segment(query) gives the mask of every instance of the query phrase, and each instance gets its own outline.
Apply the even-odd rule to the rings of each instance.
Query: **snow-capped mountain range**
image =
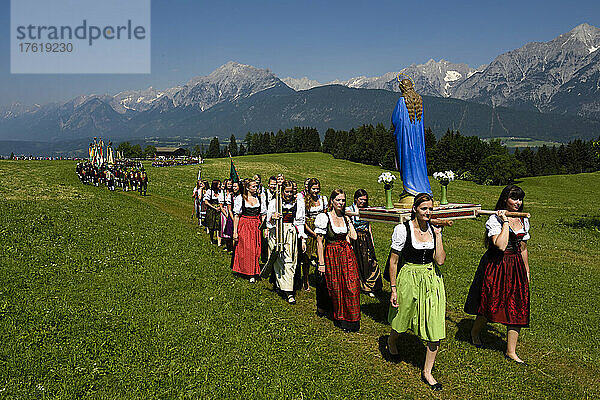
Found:
[[[391,72],[379,77],[358,77],[343,81],[338,80],[326,83],[320,83],[306,77],[298,80],[290,77],[284,79],[285,83],[295,90],[305,90],[318,86],[336,84],[357,88],[380,89],[398,91],[397,78],[399,73],[405,74],[413,79],[417,91],[422,94],[440,97],[450,97],[496,106],[555,113],[573,113],[583,116],[600,118],[600,65],[599,61],[600,37],[600,29],[585,23],[548,42],[539,42],[529,43],[518,49],[502,54],[490,63],[474,69],[465,64],[455,64],[444,60],[436,61],[432,59],[422,65],[412,65],[397,72]]]
[[[409,76],[415,82],[416,90],[422,95],[465,100],[495,107],[503,106],[520,110],[580,116],[600,119],[600,29],[587,24],[581,24],[570,31],[548,42],[527,44],[520,48],[500,55],[489,64],[474,68],[464,64],[432,59],[423,64],[417,64],[376,77],[359,77],[322,83],[307,77],[298,79],[290,77],[281,79],[268,70],[230,61],[206,76],[194,77],[184,84],[162,90],[153,88],[125,90],[113,95],[81,95],[67,102],[42,105],[30,105],[14,104],[0,109],[0,138],[8,139],[21,138],[29,132],[36,132],[37,137],[55,138],[82,135],[86,132],[100,132],[110,126],[110,132],[120,132],[124,137],[129,133],[165,126],[162,120],[177,110],[183,110],[187,113],[205,113],[218,105],[235,104],[265,92],[281,94],[299,93],[328,85],[340,85],[355,89],[379,89],[398,92],[397,77]],[[302,116],[295,115],[288,123],[295,124],[302,123]],[[286,110],[273,109],[273,113],[284,114]]]
[[[598,49],[600,49],[600,29],[586,24],[582,24],[548,42],[537,42],[529,43],[518,49],[500,55],[481,72],[460,83],[452,93],[453,97],[496,106],[503,106],[521,109],[533,109],[543,112],[565,113],[575,111],[579,115],[600,118],[600,109],[597,105],[600,94],[600,85],[598,80],[589,79],[593,76],[598,77]],[[577,103],[577,97],[596,98],[596,106],[582,103],[580,107],[568,107],[557,99],[567,96]]]
[[[336,84],[354,88],[375,89],[381,89],[399,92],[397,77],[402,79],[406,76],[414,81],[417,91],[422,94],[439,97],[450,97],[452,90],[456,85],[477,72],[481,72],[486,66],[484,65],[476,69],[474,69],[465,64],[455,64],[442,59],[438,61],[431,59],[424,64],[414,64],[397,72],[390,72],[378,77],[369,77],[363,76],[351,78],[347,80],[336,80],[325,83],[320,83],[316,80],[312,80],[306,77],[299,79],[288,77],[281,80],[295,90],[307,90],[315,87]]]

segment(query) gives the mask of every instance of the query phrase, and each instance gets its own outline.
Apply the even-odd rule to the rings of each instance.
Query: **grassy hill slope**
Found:
[[[298,294],[298,305],[292,308],[268,290],[267,281],[252,285],[231,275],[228,256],[214,247],[192,221],[191,194],[198,166],[149,168],[149,197],[80,185],[71,162],[0,162],[0,376],[0,393],[6,397],[93,398],[332,398],[430,398],[432,394],[419,380],[419,368],[424,358],[424,346],[410,334],[402,337],[400,360],[390,361],[384,343],[389,330],[386,320],[389,285],[380,299],[361,298],[363,316],[360,334],[345,334],[314,314],[314,292]],[[527,178],[521,184],[526,193],[525,204],[532,217],[532,238],[529,244],[532,275],[532,328],[524,330],[518,353],[532,365],[523,368],[504,361],[505,328],[493,324],[483,338],[488,348],[479,350],[467,343],[472,319],[461,311],[473,273],[483,252],[483,220],[460,221],[443,232],[448,258],[443,270],[448,298],[447,337],[443,342],[434,374],[445,385],[442,398],[514,398],[517,392],[524,398],[598,398],[598,351],[600,317],[598,313],[600,276],[596,267],[600,239],[597,197],[600,174]],[[331,158],[319,153],[238,157],[235,162],[241,175],[283,173],[301,183],[309,175],[321,178],[324,194],[341,185],[350,195],[360,186],[369,190],[372,205],[383,204],[383,188],[375,182],[380,169]],[[448,188],[451,202],[477,202],[491,209],[501,189],[454,181]],[[393,226],[375,223],[373,227],[379,264],[385,264]],[[205,178],[226,178],[229,160],[208,160],[202,169]],[[437,195],[440,187],[432,181]]]

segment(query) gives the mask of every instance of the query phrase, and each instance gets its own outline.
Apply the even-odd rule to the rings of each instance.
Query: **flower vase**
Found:
[[[440,205],[446,205],[448,204],[447,195],[447,185],[442,184],[441,187],[441,194]]]
[[[385,208],[389,210],[394,208],[394,206],[392,202],[392,189],[391,185],[386,185],[384,186],[386,198],[386,203]]]

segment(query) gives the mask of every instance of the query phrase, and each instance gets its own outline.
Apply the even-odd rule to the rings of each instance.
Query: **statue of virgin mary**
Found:
[[[402,95],[398,101],[392,115],[392,122],[396,144],[397,165],[401,174],[404,190],[402,197],[416,196],[419,192],[432,194],[431,188],[427,173],[423,117],[423,105],[421,96],[416,92],[412,81],[404,78],[399,85]]]

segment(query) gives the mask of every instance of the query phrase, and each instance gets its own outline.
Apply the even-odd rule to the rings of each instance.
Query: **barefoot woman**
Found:
[[[507,344],[506,357],[520,364],[525,364],[516,353],[516,346],[520,329],[529,326],[529,271],[527,241],[530,237],[529,232],[529,222],[527,218],[507,217],[506,211],[521,212],[523,208],[524,191],[516,185],[509,185],[504,188],[496,205],[496,215],[491,215],[486,223],[486,233],[485,242],[488,249],[481,260],[470,289],[465,306],[465,312],[477,316],[471,332],[473,345],[481,347],[480,333],[486,322],[497,322],[507,326]]]

